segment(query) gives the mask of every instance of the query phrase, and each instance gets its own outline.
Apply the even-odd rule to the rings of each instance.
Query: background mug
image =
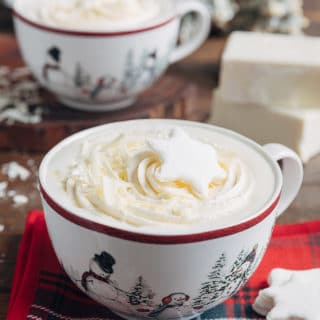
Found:
[[[36,7],[41,6],[41,0],[17,0],[14,4],[14,21],[17,38],[24,59],[39,82],[46,88],[56,94],[61,102],[68,106],[78,109],[90,111],[104,111],[122,108],[133,104],[139,94],[152,85],[165,71],[170,63],[180,60],[195,51],[206,39],[210,29],[211,21],[209,10],[205,5],[196,0],[176,1],[172,0],[172,12],[162,20],[155,20],[155,24],[149,23],[138,29],[132,28],[118,32],[74,30],[52,27],[35,20],[31,20],[25,13],[25,7],[30,3]],[[188,41],[177,47],[181,17],[190,12],[194,12],[199,19],[193,37]]]

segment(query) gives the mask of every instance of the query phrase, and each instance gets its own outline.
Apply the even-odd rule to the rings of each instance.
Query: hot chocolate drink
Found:
[[[19,1],[19,6],[24,8],[24,12],[32,19],[52,27],[58,27],[66,29],[97,30],[102,30],[125,29],[143,25],[165,17],[169,15],[171,8],[171,1],[164,0],[160,1],[152,0],[70,0],[66,1],[60,0],[50,0],[44,1],[34,0],[32,1]]]
[[[249,147],[230,137],[206,130],[181,126],[155,126],[148,124],[137,129],[133,126],[116,128],[103,131],[97,136],[80,139],[72,149],[72,154],[65,155],[64,164],[57,170],[58,176],[55,183],[70,205],[80,208],[87,216],[98,217],[108,224],[132,228],[166,230],[170,232],[189,231],[194,228],[219,227],[241,222],[251,213],[261,209],[268,200],[274,188],[274,180],[272,171],[265,159]]]

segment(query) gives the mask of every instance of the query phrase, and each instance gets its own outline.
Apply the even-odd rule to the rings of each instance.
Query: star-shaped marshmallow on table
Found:
[[[218,164],[217,153],[213,146],[192,138],[185,133],[186,132],[179,128],[175,128],[171,130],[168,139],[152,138],[148,140],[150,146],[158,155],[161,161],[161,166],[157,172],[157,178],[161,181],[175,181],[179,180],[190,184],[195,193],[201,197],[204,198],[208,197],[209,191],[209,185],[212,181],[219,182],[227,177],[224,169]]]
[[[278,268],[280,269],[274,269],[270,274],[268,280],[270,287],[260,291],[253,305],[253,309],[258,313],[265,316],[269,320],[290,320],[294,319],[301,320],[320,320],[320,269],[314,269],[299,271],[288,270]]]

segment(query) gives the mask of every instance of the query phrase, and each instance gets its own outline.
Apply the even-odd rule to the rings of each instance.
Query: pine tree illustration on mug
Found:
[[[224,280],[223,282],[224,276],[224,269],[226,265],[226,256],[223,252],[212,268],[211,272],[208,275],[208,280],[202,283],[199,295],[193,300],[193,309],[199,309],[212,303],[217,301],[221,296],[225,289],[227,284]]]
[[[227,296],[232,295],[238,291],[244,282],[247,277],[247,275],[250,270],[243,268],[242,267],[247,255],[244,250],[241,250],[232,266],[231,271],[225,276],[225,280],[227,284],[224,294]]]
[[[89,74],[81,67],[80,63],[77,63],[75,69],[74,79],[73,80],[76,87],[80,87],[90,86],[91,84],[91,79]]]
[[[134,62],[134,54],[132,50],[129,50],[127,54],[125,66],[124,71],[123,79],[120,85],[120,86],[122,93],[126,93],[131,89],[129,88],[133,88],[137,80],[139,75],[139,71]]]
[[[132,288],[128,294],[129,302],[132,305],[140,305],[144,304],[148,306],[152,306],[153,304],[153,299],[155,295],[155,294],[150,287],[146,282],[142,276],[139,276],[136,281],[135,285]]]
[[[136,91],[147,84],[151,85],[165,69],[168,59],[170,51],[160,54],[156,48],[146,48],[137,53],[130,49],[126,54],[124,62],[124,66],[122,74],[107,69],[104,73],[96,75],[90,74],[85,65],[77,61],[74,67],[67,65],[62,50],[58,47],[54,45],[49,48],[46,53],[46,61],[42,68],[42,76],[44,81],[55,86],[63,84],[79,91],[82,95],[92,100],[98,99],[105,95],[111,96],[120,94],[128,94]]]
[[[254,262],[257,254],[258,244],[256,244],[250,252],[246,251],[242,249],[237,256],[230,269],[226,269],[227,261],[225,253],[222,253],[212,268],[210,273],[208,275],[208,280],[202,283],[198,296],[193,301],[193,307],[195,310],[199,310],[211,304],[217,304],[221,302],[226,298],[236,293],[245,282],[246,282],[255,266]]]

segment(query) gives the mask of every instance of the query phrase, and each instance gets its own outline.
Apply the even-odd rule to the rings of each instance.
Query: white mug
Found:
[[[22,9],[27,2],[38,3],[42,0],[17,0],[14,4],[14,21],[17,38],[24,59],[35,76],[44,87],[56,94],[60,101],[69,107],[89,111],[105,111],[122,108],[133,104],[139,94],[152,85],[165,71],[169,65],[187,56],[197,49],[206,40],[211,24],[211,19],[207,6],[195,0],[177,1],[171,0],[173,4],[173,11],[165,19],[138,29],[133,28],[117,32],[73,30],[52,27],[29,18]],[[176,45],[178,37],[181,17],[190,12],[195,12],[199,18],[194,37],[180,46]]]
[[[260,263],[269,242],[276,218],[290,205],[300,188],[302,182],[303,172],[302,164],[298,156],[291,150],[279,144],[270,144],[263,147],[240,135],[225,129],[195,122],[172,120],[136,120],[109,124],[80,132],[62,141],[47,154],[41,164],[39,174],[41,195],[48,231],[58,259],[70,277],[79,288],[93,299],[109,308],[114,312],[127,319],[190,319],[221,303],[238,291],[241,286],[245,284]],[[240,222],[236,222],[222,228],[213,228],[205,231],[185,234],[171,234],[167,235],[115,228],[102,223],[91,216],[84,216],[76,210],[70,211],[51,189],[47,177],[52,173],[52,165],[72,149],[73,145],[84,138],[97,136],[122,128],[131,128],[148,123],[151,128],[161,128],[165,125],[178,125],[185,129],[201,130],[206,134],[216,134],[246,145],[265,160],[272,171],[274,183],[272,195],[262,209]],[[282,160],[282,172],[277,161]]]

